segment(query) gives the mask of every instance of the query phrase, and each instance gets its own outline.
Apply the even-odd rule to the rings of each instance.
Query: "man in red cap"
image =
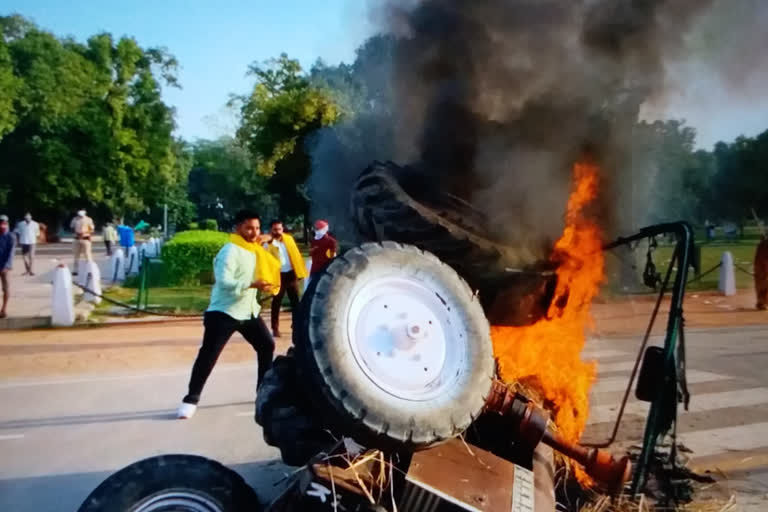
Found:
[[[315,232],[315,236],[310,245],[311,266],[310,275],[310,279],[323,271],[335,256],[338,249],[338,245],[336,240],[328,234],[329,228],[328,222],[324,220],[317,220],[314,224]]]

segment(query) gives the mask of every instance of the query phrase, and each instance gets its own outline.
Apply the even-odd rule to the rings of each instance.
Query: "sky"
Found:
[[[181,66],[178,74],[182,89],[164,88],[164,99],[176,108],[177,133],[186,139],[214,138],[232,131],[235,121],[225,108],[230,93],[243,94],[249,91],[254,81],[245,76],[249,63],[279,56],[283,51],[307,68],[320,56],[330,65],[354,60],[354,51],[370,31],[364,0],[133,0],[129,2],[122,0],[0,0],[0,15],[18,13],[59,36],[71,35],[81,42],[96,33],[106,31],[116,36],[133,35],[142,47],[164,46],[177,58]]]
[[[284,52],[307,67],[320,57],[328,63],[352,62],[355,50],[374,30],[367,12],[368,0],[132,0],[128,2],[121,0],[0,0],[0,15],[18,13],[60,36],[69,35],[81,41],[98,32],[107,31],[116,36],[131,35],[144,47],[164,46],[180,61],[179,80],[183,89],[166,88],[163,93],[166,101],[176,108],[177,134],[187,139],[212,138],[233,133],[237,119],[224,107],[231,93],[241,94],[250,91],[253,81],[246,76],[247,66],[252,62],[275,57]],[[661,104],[645,110],[644,116],[651,118],[683,118],[698,131],[697,146],[709,149],[718,140],[730,141],[739,134],[754,135],[768,128],[768,94],[736,94],[703,76],[686,73],[680,81],[682,85]],[[767,74],[762,73],[754,86],[762,92]]]

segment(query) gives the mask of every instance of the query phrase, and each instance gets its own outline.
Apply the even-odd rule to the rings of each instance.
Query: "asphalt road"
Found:
[[[90,491],[112,472],[136,460],[162,453],[193,453],[216,459],[234,468],[263,493],[271,492],[272,483],[284,476],[285,468],[278,461],[280,453],[264,444],[260,430],[253,420],[255,378],[255,366],[241,365],[219,365],[211,377],[198,413],[188,421],[175,420],[175,408],[185,392],[188,370],[176,370],[139,375],[114,375],[0,382],[0,510],[17,512],[74,511]]]
[[[236,469],[263,494],[274,493],[273,483],[291,469],[281,465],[277,451],[263,444],[259,427],[253,421],[255,368],[251,363],[219,364],[210,379],[197,415],[189,421],[176,421],[172,415],[185,390],[189,370],[176,368],[134,374],[118,373],[42,379],[0,379],[0,510],[18,512],[74,511],[88,493],[110,473],[134,461],[160,453],[194,453],[214,458]],[[728,468],[731,488],[738,495],[742,510],[768,510],[768,371],[768,326],[692,330],[688,335],[689,379],[692,395],[691,412],[681,414],[681,440],[693,449],[699,461],[713,468]],[[638,337],[621,337],[591,341],[585,355],[598,360],[602,371],[591,396],[593,405],[588,436],[599,437],[608,431],[636,352]],[[637,440],[642,432],[644,405],[633,400],[619,438],[626,441]]]

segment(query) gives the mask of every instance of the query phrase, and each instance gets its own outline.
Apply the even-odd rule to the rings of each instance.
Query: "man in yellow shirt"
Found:
[[[299,290],[298,281],[307,277],[307,272],[304,261],[292,236],[284,232],[284,226],[281,220],[274,220],[271,224],[270,239],[266,247],[271,254],[280,261],[281,278],[279,291],[273,298],[271,306],[271,324],[274,337],[281,337],[279,326],[279,315],[283,297],[287,294],[291,304],[292,316],[295,320],[299,307]]]

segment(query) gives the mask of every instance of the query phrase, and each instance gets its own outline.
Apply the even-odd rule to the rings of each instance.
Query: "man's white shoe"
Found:
[[[195,413],[198,405],[187,403],[182,402],[178,409],[177,416],[178,419],[188,419],[192,417]]]

